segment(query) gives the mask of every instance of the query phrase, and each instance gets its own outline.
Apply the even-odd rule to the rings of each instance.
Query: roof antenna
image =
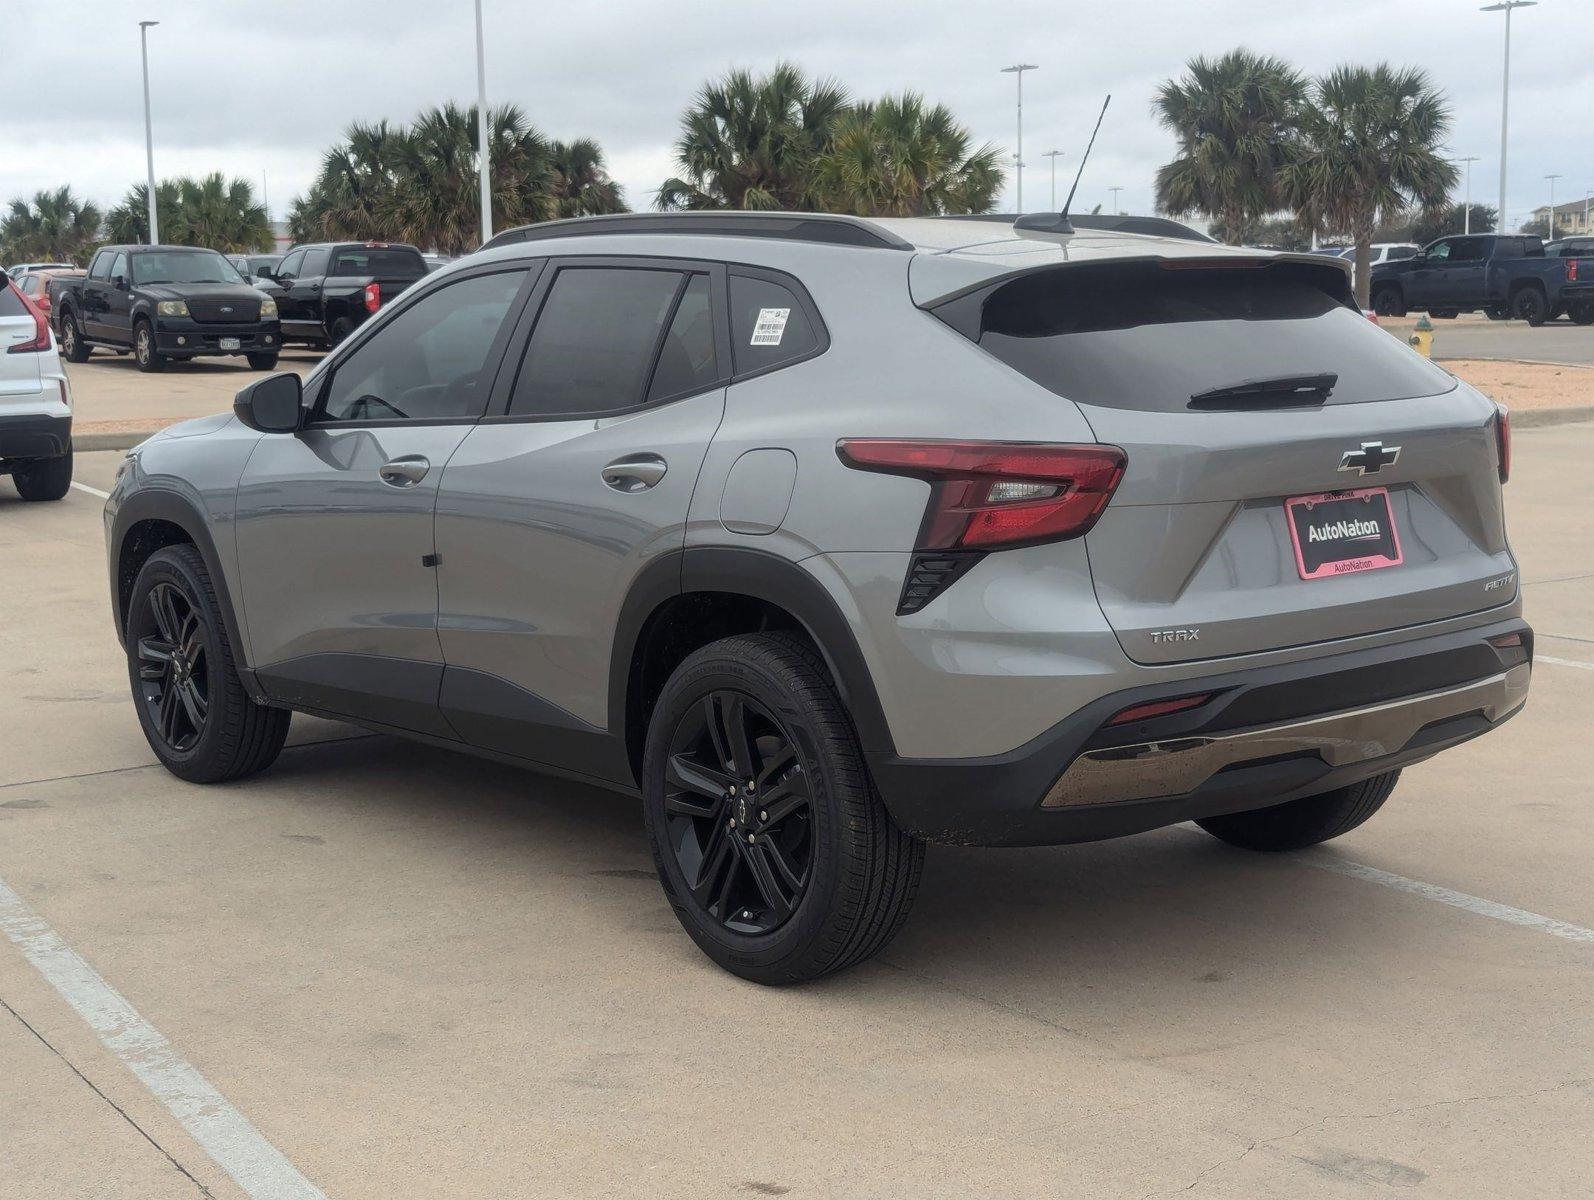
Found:
[[[1013,227],[1057,234],[1073,234],[1075,230],[1069,219],[1069,211],[1101,124],[1111,100],[1110,92],[1106,97],[1072,185],[1061,211],[1054,217],[1048,214],[1034,214],[1017,218]]]

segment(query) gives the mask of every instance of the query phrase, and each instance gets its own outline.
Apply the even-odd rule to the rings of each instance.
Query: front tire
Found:
[[[138,369],[142,372],[151,373],[162,371],[166,364],[166,358],[158,349],[152,326],[148,321],[139,321],[135,327],[133,352]]]
[[[70,444],[65,454],[55,458],[36,460],[24,468],[12,469],[13,484],[23,500],[47,502],[63,499],[70,488],[73,475],[73,454]]]
[[[852,727],[819,655],[803,639],[783,633],[729,637],[695,652],[669,677],[650,719],[643,769],[643,793],[647,830],[661,883],[681,924],[703,952],[727,971],[764,985],[797,983],[847,968],[880,951],[901,928],[917,891],[925,845],[897,828],[873,786]]]
[[[153,751],[171,773],[190,782],[213,783],[247,776],[268,767],[283,747],[292,713],[255,704],[243,688],[214,587],[202,556],[192,544],[176,544],[155,552],[145,563],[134,584],[126,617],[126,647],[130,682],[140,724]]]
[[[1388,798],[1400,776],[1398,769],[1331,791],[1262,809],[1197,820],[1200,827],[1228,844],[1250,850],[1273,852],[1299,850],[1341,836],[1368,820]]]
[[[61,317],[60,339],[62,356],[70,363],[79,364],[88,361],[91,350],[83,338],[74,313],[68,312]]]
[[[1517,319],[1526,321],[1530,327],[1541,327],[1549,316],[1548,302],[1542,290],[1535,286],[1528,286],[1522,288],[1512,300],[1512,315]]]
[[[270,372],[276,369],[278,361],[278,353],[266,353],[250,354],[246,356],[250,368],[257,371]]]

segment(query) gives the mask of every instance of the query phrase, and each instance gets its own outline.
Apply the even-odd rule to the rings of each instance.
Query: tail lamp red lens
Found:
[[[1497,444],[1499,477],[1502,484],[1508,481],[1511,470],[1512,446],[1509,409],[1503,405],[1497,404],[1497,414],[1495,422],[1495,429]]]
[[[1576,257],[1566,259],[1566,282],[1577,282],[1579,279],[1579,261]]]
[[[381,291],[380,284],[375,281],[366,285],[364,289],[364,306],[369,313],[376,313],[381,305]]]
[[[1183,697],[1149,702],[1124,709],[1107,722],[1108,726],[1118,726],[1156,717],[1169,715],[1190,710],[1201,706],[1211,699],[1213,693],[1203,693]]]
[[[43,313],[26,294],[22,293],[13,283],[7,280],[5,285],[21,300],[34,322],[34,335],[30,340],[13,345],[8,348],[8,353],[43,352],[48,351],[51,346],[49,325]]]
[[[867,438],[839,440],[836,451],[843,462],[856,469],[925,479],[933,488],[917,546],[921,550],[986,550],[1075,538],[1087,532],[1101,515],[1122,478],[1126,462],[1125,452],[1114,446]]]

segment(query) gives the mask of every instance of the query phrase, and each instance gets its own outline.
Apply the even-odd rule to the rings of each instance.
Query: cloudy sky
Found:
[[[645,207],[673,165],[670,147],[681,111],[701,81],[736,65],[764,69],[784,57],[841,81],[860,96],[913,88],[950,105],[976,134],[1011,153],[1014,133],[1013,80],[1000,67],[1022,59],[1041,68],[1025,76],[1026,209],[1045,207],[1051,194],[1045,149],[1062,149],[1059,190],[1065,191],[1104,93],[1115,96],[1075,207],[1112,206],[1109,187],[1120,186],[1123,211],[1150,211],[1153,174],[1173,145],[1150,116],[1153,89],[1194,54],[1217,54],[1238,44],[1285,57],[1306,71],[1382,59],[1425,67],[1450,98],[1456,118],[1450,144],[1457,155],[1473,155],[1473,198],[1492,203],[1497,193],[1503,17],[1478,11],[1480,0],[1005,0],[919,0],[903,5],[856,0],[586,0],[577,3],[485,0],[489,100],[516,102],[551,137],[597,137],[633,207]],[[475,97],[472,0],[0,0],[0,59],[11,78],[0,123],[0,200],[63,183],[107,206],[145,174],[137,22],[153,18],[150,47],[157,175],[225,171],[265,183],[274,216],[308,185],[323,152],[351,119],[405,120],[425,104]],[[1557,200],[1594,191],[1594,0],[1544,0],[1514,15],[1509,221],[1516,224],[1547,197],[1546,173],[1561,172]]]

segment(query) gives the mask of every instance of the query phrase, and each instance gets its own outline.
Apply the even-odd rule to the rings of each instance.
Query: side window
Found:
[[[19,290],[25,294],[31,296],[36,296],[39,291],[39,277],[32,274],[24,275],[19,285]]]
[[[300,273],[299,269],[305,258],[305,251],[298,250],[291,253],[284,259],[279,268],[278,273],[279,278],[288,279],[297,278]]]
[[[489,353],[526,274],[521,269],[462,280],[422,297],[387,321],[337,366],[315,420],[329,422],[392,420],[432,421],[478,417],[484,409],[496,366]]]
[[[1444,262],[1449,261],[1457,243],[1453,240],[1443,240],[1431,245],[1426,254],[1427,260],[1435,262]]]
[[[720,379],[715,347],[715,327],[709,276],[695,273],[681,295],[659,352],[647,399],[651,402],[685,395],[706,388]]]
[[[1460,238],[1451,243],[1450,262],[1472,262],[1481,260],[1487,257],[1487,243],[1485,239],[1475,238]]]
[[[119,277],[125,280],[129,280],[129,269],[128,256],[124,253],[117,253],[109,271],[110,278],[114,279]]]
[[[100,251],[95,256],[90,266],[89,277],[98,280],[104,280],[109,278],[111,264],[115,256],[112,251]]]
[[[803,305],[788,287],[768,279],[732,273],[729,281],[732,339],[737,374],[743,375],[782,365],[811,354],[820,347],[820,338]]]
[[[630,268],[564,267],[556,275],[527,346],[509,404],[509,416],[595,416],[633,407],[642,402],[643,388],[684,277],[677,271]]]
[[[326,248],[307,250],[304,255],[302,267],[296,274],[300,277],[308,278],[325,276],[329,252]]]
[[[1417,252],[1415,247],[1409,246],[1396,246],[1390,248],[1388,252],[1388,261],[1397,261],[1409,259],[1415,256]]]

